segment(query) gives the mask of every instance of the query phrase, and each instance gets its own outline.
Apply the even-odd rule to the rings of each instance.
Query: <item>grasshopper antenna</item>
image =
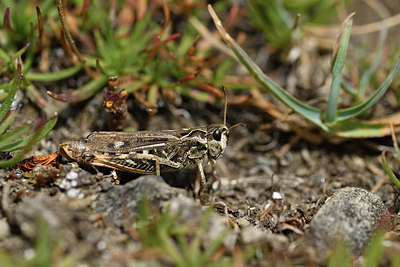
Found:
[[[230,131],[230,130],[239,126],[243,127],[247,127],[248,126],[244,123],[238,123],[228,128],[228,131]]]
[[[225,87],[223,86],[225,85],[222,85],[222,89],[223,89],[225,102],[224,105],[224,119],[223,123],[226,127],[227,110],[227,91]]]

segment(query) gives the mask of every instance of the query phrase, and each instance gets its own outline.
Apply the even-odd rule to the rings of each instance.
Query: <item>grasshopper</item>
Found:
[[[205,186],[206,180],[202,163],[206,156],[214,168],[216,160],[222,155],[228,144],[230,130],[242,124],[239,123],[229,128],[226,126],[227,98],[225,88],[223,87],[225,98],[224,120],[223,124],[215,124],[178,130],[143,131],[133,132],[111,132],[107,131],[93,132],[85,140],[72,141],[68,141],[60,145],[60,151],[63,156],[70,160],[80,163],[109,168],[121,171],[144,174],[155,174],[160,176],[161,172],[190,168],[196,166],[200,173],[200,181],[201,185],[198,194],[200,195]]]

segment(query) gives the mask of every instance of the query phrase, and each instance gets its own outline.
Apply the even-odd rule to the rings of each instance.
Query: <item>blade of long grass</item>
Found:
[[[56,93],[49,91],[47,92],[49,96],[50,96],[55,99],[63,102],[74,103],[78,102],[83,101],[91,97],[95,94],[106,85],[107,81],[107,77],[103,76],[99,76],[86,84],[81,88],[74,90],[68,90],[67,92],[63,93]]]
[[[28,27],[30,27],[30,30],[28,34],[28,43],[30,44],[28,48],[24,58],[24,64],[22,69],[22,73],[25,74],[31,69],[32,63],[36,45],[36,37],[35,28],[32,24]]]
[[[363,73],[359,83],[359,87],[357,96],[359,100],[362,100],[365,95],[365,90],[371,79],[372,74],[374,73],[378,66],[381,60],[386,38],[388,33],[388,29],[387,28],[383,28],[380,32],[378,42],[378,46],[377,48],[376,55],[373,62],[367,70]]]
[[[364,255],[364,261],[362,265],[360,266],[365,267],[370,267],[379,266],[381,261],[382,261],[386,250],[383,241],[385,240],[384,235],[386,231],[382,229],[378,229],[374,234],[368,245],[365,250]]]
[[[385,152],[387,151],[383,151],[381,155],[381,159],[382,165],[385,171],[394,184],[399,188],[400,188],[400,182],[397,178],[395,174],[393,172],[388,166],[386,161]]]
[[[319,127],[323,130],[327,132],[329,131],[328,127],[324,125],[321,119],[322,115],[322,111],[318,109],[309,106],[301,102],[289,94],[262,72],[262,71],[255,63],[246,53],[233,39],[225,30],[222,25],[218,17],[212,7],[209,4],[208,7],[209,11],[220,34],[224,40],[236,55],[239,59],[246,67],[253,77],[267,90],[271,93],[283,103],[294,111],[307,119]]]
[[[8,116],[0,125],[0,139],[1,137],[1,136],[8,128],[12,123],[16,117],[16,113],[15,111],[11,111],[11,114],[10,112]]]
[[[56,124],[58,117],[57,113],[55,113],[47,122],[45,125],[38,130],[32,134],[19,141],[10,144],[2,147],[2,151],[5,152],[13,151],[25,148],[26,147],[32,142],[33,142],[33,144],[37,142],[48,134]]]
[[[12,158],[8,160],[2,161],[0,161],[0,168],[2,168],[13,165],[22,160],[23,156],[27,153],[23,151],[21,151],[18,153]]]
[[[7,97],[8,93],[9,92],[4,91],[6,90],[0,89],[0,102],[1,102]]]
[[[43,134],[43,130],[47,125],[47,127],[51,126],[52,122],[54,122],[54,120],[57,120],[57,114],[55,114],[48,122],[47,124],[42,127],[42,128],[35,132],[27,138],[27,143],[26,141],[25,145],[21,151],[17,153],[14,157],[8,160],[2,161],[0,161],[0,168],[9,166],[13,165],[22,160],[24,156],[32,147],[37,141],[41,139],[41,137]],[[48,123],[51,122],[50,124]]]
[[[338,122],[332,130],[331,134],[334,136],[348,138],[374,138],[379,137],[386,136],[390,134],[390,125],[385,123],[379,124],[353,120],[345,120],[347,121]]]
[[[0,48],[0,60],[4,61],[8,60],[7,61],[9,60],[9,55],[5,52],[6,51]]]
[[[53,262],[53,253],[52,240],[52,236],[47,222],[42,215],[37,214],[35,217],[35,221],[38,228],[38,232],[37,239],[35,243],[35,248],[36,256],[31,264],[34,266],[51,266]]]
[[[27,44],[13,55],[9,58],[9,65],[10,69],[15,70],[14,67],[15,67],[14,62],[19,58],[26,52],[30,45],[28,42]],[[18,64],[17,67],[18,69]],[[22,74],[22,69],[21,72]]]
[[[199,236],[195,236],[187,246],[188,246],[187,254],[185,255],[184,253],[184,257],[188,260],[187,261],[191,266],[195,265],[196,261],[203,262],[198,260],[201,259],[201,240]]]
[[[211,95],[211,94],[206,92],[200,91],[193,89],[180,86],[173,86],[173,89],[179,94],[184,96],[189,97],[197,101],[202,102],[211,103],[215,103],[216,99],[215,96]]]
[[[348,243],[343,240],[342,240],[336,244],[329,257],[327,263],[326,267],[335,267],[339,266],[344,267],[350,267],[352,266],[351,261],[351,256],[349,247]]]
[[[269,44],[275,48],[279,50],[283,50],[287,48],[290,44],[292,40],[293,28],[295,21],[290,14],[286,8],[284,1],[280,0],[272,0],[268,1],[262,0],[254,0],[249,2],[249,8],[252,19],[255,24],[262,29]]]
[[[206,264],[207,264],[208,260],[212,257],[223,244],[224,240],[228,233],[228,229],[226,229],[220,233],[205,250],[202,254],[201,257],[202,261]]]
[[[18,64],[17,69],[17,71],[15,75],[14,80],[12,84],[9,92],[3,103],[0,108],[0,122],[4,118],[11,106],[15,96],[17,92],[21,82],[21,64]]]
[[[12,85],[13,84],[7,83],[5,84],[0,84],[0,90],[4,91],[4,90],[8,91],[9,89]]]
[[[1,136],[0,137],[0,152],[7,152],[7,150],[2,150],[6,147],[13,141],[17,139],[21,136],[28,132],[31,126],[28,124],[23,124],[25,125],[21,126],[20,127]]]
[[[338,111],[338,114],[337,121],[343,121],[356,116],[366,111],[367,110],[377,102],[386,92],[392,82],[397,75],[399,74],[400,70],[400,57],[399,57],[394,66],[392,70],[386,79],[382,84],[378,90],[372,95],[366,101],[359,105],[344,109]]]
[[[353,97],[356,97],[357,95],[356,88],[355,88],[349,83],[343,80],[342,79],[341,87],[344,91],[345,92],[349,95]]]
[[[352,21],[351,17],[355,14],[353,12],[345,21],[342,28],[342,31],[339,36],[340,40],[339,44],[338,49],[334,49],[333,59],[332,61],[333,65],[332,74],[332,82],[328,101],[325,120],[327,124],[332,124],[336,121],[338,101],[341,85],[342,73],[344,65],[346,58],[347,51],[351,30],[352,25]]]
[[[173,226],[174,222],[176,222],[177,217],[173,215],[171,217],[169,211],[168,211],[161,213],[161,219],[158,223],[156,231],[158,231],[158,236],[161,248],[173,261],[174,262],[178,264],[175,264],[179,266],[178,262],[179,263],[183,263],[184,261],[181,254],[179,252],[169,233],[170,230]]]
[[[32,81],[47,82],[58,81],[70,77],[79,72],[79,71],[83,69],[83,64],[77,64],[77,65],[64,69],[60,71],[45,73],[33,73],[31,72],[26,74],[25,76],[28,80]]]

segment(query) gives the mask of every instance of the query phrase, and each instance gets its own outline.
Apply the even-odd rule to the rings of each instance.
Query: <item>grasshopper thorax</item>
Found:
[[[222,154],[225,150],[228,144],[229,136],[229,129],[223,124],[214,124],[207,127],[207,141],[208,153],[208,157],[214,160],[217,160]]]

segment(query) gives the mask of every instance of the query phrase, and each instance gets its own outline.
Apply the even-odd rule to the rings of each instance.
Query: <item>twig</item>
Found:
[[[354,25],[352,31],[352,35],[361,35],[368,34],[381,31],[383,27],[391,28],[396,26],[400,24],[400,13],[393,16],[383,20],[367,24],[361,25]],[[304,32],[307,32],[317,37],[334,37],[337,33],[341,26],[337,25],[329,26],[325,25],[323,26],[304,26],[303,29]]]

